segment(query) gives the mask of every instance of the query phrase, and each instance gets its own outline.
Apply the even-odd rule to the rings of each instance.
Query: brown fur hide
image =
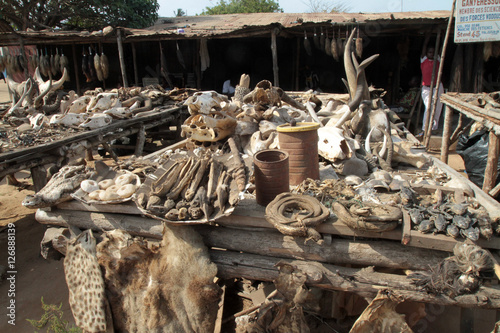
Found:
[[[104,271],[108,298],[110,303],[117,332],[213,332],[220,294],[220,288],[213,282],[217,271],[215,264],[211,263],[206,249],[199,235],[189,227],[171,227],[165,226],[163,239],[159,248],[151,249],[143,242],[133,238],[128,234],[120,230],[116,230],[106,233],[104,239],[98,246],[98,259]]]

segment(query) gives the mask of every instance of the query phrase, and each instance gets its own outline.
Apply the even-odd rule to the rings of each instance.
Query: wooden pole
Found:
[[[299,71],[300,65],[300,56],[301,42],[301,38],[299,37],[296,38],[297,41],[296,46],[297,44],[296,50],[296,54],[295,73],[295,91],[298,91],[299,89],[299,81],[300,75]]]
[[[79,78],[79,74],[77,60],[76,45],[74,44],[72,44],[72,51],[73,61],[75,76],[76,86],[76,90],[78,95],[81,95],[81,90]]]
[[[271,47],[272,53],[273,69],[274,81],[273,85],[276,87],[279,87],[279,74],[277,50],[276,38],[277,28],[276,28],[272,30],[271,37]]]
[[[445,114],[443,131],[442,138],[441,153],[440,157],[442,162],[446,163],[448,162],[449,148],[450,144],[451,128],[453,112],[453,109],[447,105],[445,105]]]
[[[432,99],[432,110],[430,115],[428,114],[428,124],[432,124],[436,109],[439,97],[438,95],[439,89],[440,83],[441,85],[441,80],[443,68],[449,36],[454,15],[456,0],[453,1],[453,2],[451,11],[444,40],[443,42],[443,46],[441,54],[441,59],[439,67],[438,74],[436,82],[436,98]],[[428,129],[428,133],[426,130],[426,138],[425,145],[428,149],[430,140],[432,127]],[[434,49],[437,50],[437,48]],[[433,73],[434,75],[434,70]]]
[[[133,60],[134,68],[134,72],[135,86],[140,86],[138,75],[137,60],[136,50],[135,43],[131,43],[132,49]]]
[[[126,72],[123,47],[121,29],[117,29],[117,41],[119,56],[120,65],[121,69],[123,84],[123,88],[128,88],[128,82]]]
[[[429,98],[428,103],[427,114],[426,112],[427,119],[424,119],[424,145],[427,146],[428,138],[427,140],[428,135],[430,137],[431,128],[430,124],[432,124],[432,121],[430,115],[432,109],[433,99],[435,84],[434,85],[435,79],[436,61],[434,61],[433,64],[431,80],[429,95],[428,100]],[[435,53],[434,57],[435,59],[436,55],[439,45],[441,33],[440,28],[437,33],[437,36],[435,46]]]
[[[485,170],[484,180],[482,190],[487,193],[494,188],[496,184],[498,163],[500,148],[500,138],[496,135],[494,131],[489,131],[488,153],[487,162]]]

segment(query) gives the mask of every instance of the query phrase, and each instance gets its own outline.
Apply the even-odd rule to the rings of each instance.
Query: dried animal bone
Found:
[[[92,98],[87,107],[87,112],[101,112],[109,109],[115,106],[121,106],[121,103],[118,98],[118,93],[110,92],[101,92]]]
[[[194,178],[190,183],[188,188],[185,194],[185,198],[187,201],[191,201],[197,192],[198,191],[198,187],[205,174],[209,161],[209,157],[204,157],[201,161],[199,168]]]
[[[208,115],[200,114],[194,115],[188,118],[181,127],[182,131],[180,136],[190,138],[197,141],[203,142],[207,141],[212,142],[221,140],[231,135],[235,132],[237,122],[235,118],[226,115],[220,112],[216,112]]]
[[[167,198],[174,200],[175,200],[180,196],[181,192],[188,184],[193,178],[195,173],[198,169],[202,161],[198,160],[196,162],[192,161],[189,168],[186,172],[184,176],[181,176],[181,181],[167,194]]]
[[[245,166],[239,155],[239,151],[233,138],[229,138],[228,141],[231,151],[233,155],[233,159],[232,159],[234,167],[232,168],[231,177],[236,181],[239,191],[241,192],[245,189],[246,183]]]
[[[109,115],[102,113],[94,113],[89,117],[84,121],[84,122],[79,125],[78,126],[82,128],[94,129],[101,128],[105,126],[110,124],[112,121],[112,117]]]
[[[171,189],[176,183],[179,179],[179,175],[188,161],[188,159],[182,159],[184,160],[174,162],[166,172],[152,184],[151,193],[156,196],[162,197],[168,193],[169,193]]]
[[[68,113],[64,114],[54,114],[50,119],[49,123],[52,125],[62,125],[70,127],[73,126],[78,126],[84,122],[85,122],[88,117],[88,114],[84,113]]]
[[[207,197],[209,202],[211,202],[215,199],[216,193],[217,183],[218,185],[220,175],[221,175],[224,169],[224,165],[216,160],[212,160],[209,173],[209,177],[207,187]]]
[[[231,176],[225,171],[223,171],[223,172],[219,178],[219,180],[216,191],[217,198],[214,204],[214,207],[219,208],[219,209],[222,214],[225,210],[226,205],[229,197],[229,183]]]
[[[256,84],[255,89],[244,97],[243,100],[244,103],[254,103],[257,110],[264,110],[268,108],[265,106],[275,105],[280,106],[281,104],[280,94],[277,88],[272,86],[271,82],[267,80],[263,80]]]

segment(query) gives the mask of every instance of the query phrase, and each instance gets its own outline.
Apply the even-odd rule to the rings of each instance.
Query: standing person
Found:
[[[431,112],[430,89],[432,78],[432,71],[434,67],[435,51],[434,47],[428,47],[428,44],[430,35],[426,34],[421,56],[422,87],[421,97],[425,107],[422,129],[422,132],[417,136],[423,136],[423,132],[429,116]],[[437,70],[438,71],[440,59],[438,55],[437,57],[434,78],[434,85],[433,98],[436,102],[436,107],[434,117],[430,125],[430,130],[437,130],[442,108],[442,104],[440,101],[440,95],[445,91],[441,82],[436,89]]]

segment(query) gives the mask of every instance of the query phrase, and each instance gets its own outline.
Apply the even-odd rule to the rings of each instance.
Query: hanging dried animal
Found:
[[[356,55],[359,59],[360,58],[362,57],[363,47],[363,40],[360,36],[359,30],[358,28],[355,44]]]
[[[60,57],[60,71],[63,72],[64,72],[65,68],[68,72],[69,65],[69,61],[68,57],[63,54],[65,53],[62,53]],[[66,81],[69,81],[69,74],[66,79]]]
[[[107,56],[102,51],[100,59],[102,75],[104,80],[108,78],[109,74],[109,65]]]
[[[326,35],[324,45],[324,50],[325,52],[328,56],[332,56],[331,44],[331,40],[328,37],[328,31],[326,31]]]
[[[304,48],[306,52],[309,56],[312,56],[312,51],[310,41],[307,36],[307,34],[305,30],[304,32],[304,40],[303,42]]]
[[[82,71],[86,78],[86,82],[91,82],[92,78],[89,67],[89,62],[88,60],[89,56],[86,50],[83,51],[82,59],[82,63],[81,65]]]
[[[337,41],[335,37],[335,32],[333,32],[333,34],[331,42],[331,53],[335,61],[339,61],[339,51]]]
[[[56,53],[54,56],[54,63],[52,69],[52,73],[54,76],[58,74],[61,70],[60,61],[60,57],[58,49],[56,47]]]
[[[96,53],[94,56],[94,65],[96,72],[97,78],[99,81],[103,81],[103,74],[101,66],[100,56]]]

